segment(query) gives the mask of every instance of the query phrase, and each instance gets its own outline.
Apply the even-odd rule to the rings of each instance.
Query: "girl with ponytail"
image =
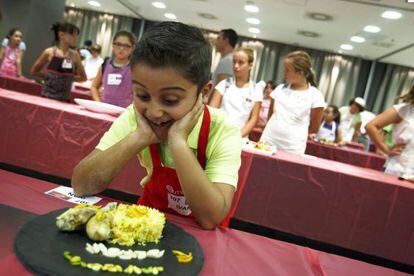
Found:
[[[304,153],[306,148],[307,137],[314,138],[319,129],[324,109],[326,105],[323,94],[316,88],[316,78],[309,55],[303,51],[296,51],[288,54],[284,61],[284,77],[287,84],[280,84],[270,95],[272,99],[269,111],[269,120],[264,130],[260,140],[276,146],[277,148],[298,153]]]
[[[86,81],[87,78],[82,64],[80,56],[77,51],[73,50],[76,46],[77,38],[80,32],[79,28],[72,24],[68,23],[55,23],[51,29],[54,34],[54,42],[55,46],[45,49],[35,62],[31,69],[32,74],[44,79],[44,86],[42,92],[42,96],[63,101],[68,101],[70,98],[70,94],[73,81],[80,82]]]

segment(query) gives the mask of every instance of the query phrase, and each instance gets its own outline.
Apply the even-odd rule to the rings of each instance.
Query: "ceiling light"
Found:
[[[315,37],[319,37],[320,35],[321,34],[312,31],[300,30],[298,30],[297,33],[298,34],[303,36],[315,38]]]
[[[260,20],[256,18],[252,17],[248,18],[245,20],[250,24],[256,25],[260,24]]]
[[[95,7],[100,7],[101,5],[99,2],[95,1],[88,1],[88,4]]]
[[[364,31],[374,33],[380,32],[381,30],[381,28],[377,26],[372,25],[368,25],[364,27]]]
[[[408,4],[409,3],[414,3],[414,0],[406,0]]]
[[[244,7],[245,10],[249,12],[255,13],[259,12],[259,8],[256,5],[252,4],[246,4]]]
[[[70,4],[71,7],[75,7],[75,4],[73,3]]]
[[[255,34],[259,34],[260,33],[260,29],[254,27],[250,27],[248,30],[249,32]]]
[[[327,14],[315,12],[311,12],[306,14],[309,18],[320,21],[330,21],[334,18],[332,16]]]
[[[257,38],[257,35],[255,34],[254,33],[253,38]]]
[[[342,54],[344,52],[342,50],[338,50],[338,53]]]
[[[164,16],[169,19],[174,20],[177,18],[176,15],[175,15],[172,13],[165,13]]]
[[[218,18],[214,15],[209,13],[197,13],[199,16],[205,19],[214,20]]]
[[[394,20],[398,19],[402,17],[402,14],[400,12],[394,11],[386,11],[381,14],[381,16],[384,18]]]
[[[165,9],[166,7],[166,5],[164,3],[160,2],[152,2],[152,5],[157,8],[161,9]]]
[[[358,36],[352,36],[350,40],[357,43],[362,43],[366,41],[364,37]]]
[[[348,44],[342,44],[340,47],[341,49],[346,50],[352,50],[353,48],[353,46]]]

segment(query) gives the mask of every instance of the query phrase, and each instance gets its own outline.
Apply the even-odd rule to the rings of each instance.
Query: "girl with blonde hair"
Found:
[[[242,47],[235,50],[233,57],[233,66],[234,78],[230,78],[223,80],[216,85],[210,104],[211,106],[222,109],[229,115],[229,119],[240,128],[242,137],[247,137],[250,132],[256,124],[258,120],[262,99],[263,101],[263,87],[250,80],[250,74],[254,61],[254,53],[252,49],[246,47]]]
[[[325,105],[326,106],[323,94],[316,88],[316,77],[311,62],[310,56],[305,51],[296,51],[288,54],[284,61],[284,76],[286,83],[278,85],[274,91],[270,95],[272,99],[269,111],[269,120],[264,130],[260,140],[275,146],[280,149],[298,153],[304,153],[306,148],[306,142],[308,137],[314,137],[319,129]]]

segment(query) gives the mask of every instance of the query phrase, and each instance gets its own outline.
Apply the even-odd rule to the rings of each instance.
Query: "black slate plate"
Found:
[[[16,236],[14,247],[17,256],[22,263],[29,269],[38,275],[97,275],[98,273],[88,269],[77,266],[73,266],[63,256],[63,251],[70,251],[72,255],[76,255],[81,256],[83,261],[88,262],[97,262],[103,264],[108,263],[119,264],[125,269],[130,263],[140,267],[157,266],[164,266],[164,271],[159,275],[197,275],[202,269],[204,258],[202,250],[199,244],[195,238],[176,225],[166,222],[163,232],[163,237],[158,244],[153,243],[149,243],[145,246],[136,245],[129,247],[121,246],[117,244],[110,244],[105,242],[106,247],[117,247],[122,249],[143,250],[147,250],[155,248],[162,250],[166,250],[164,256],[160,259],[145,259],[140,261],[136,259],[126,261],[115,258],[108,258],[101,255],[92,255],[85,250],[86,242],[93,243],[87,236],[85,231],[67,232],[61,232],[56,226],[56,217],[68,209],[62,209],[38,216],[28,222],[24,225]],[[192,261],[187,264],[180,264],[171,250],[177,249],[187,253],[191,252],[194,256]],[[117,275],[109,272],[101,272],[99,273],[110,275]]]

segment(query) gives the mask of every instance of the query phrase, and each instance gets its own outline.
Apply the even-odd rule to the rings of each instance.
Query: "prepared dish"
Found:
[[[165,223],[165,215],[155,209],[140,205],[131,205],[110,203],[104,207],[82,204],[68,210],[56,218],[56,224],[59,229],[63,231],[72,231],[86,228],[86,233],[91,240],[98,241],[108,241],[111,243],[116,243],[121,245],[130,246],[136,243],[144,245],[148,242],[153,242],[158,243],[161,238]]]

